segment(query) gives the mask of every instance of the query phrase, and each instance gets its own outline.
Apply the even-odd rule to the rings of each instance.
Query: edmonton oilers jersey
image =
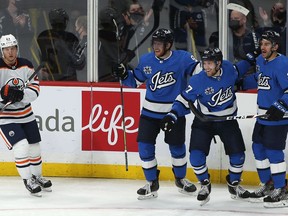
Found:
[[[24,97],[20,102],[16,102],[8,106],[0,115],[0,124],[21,123],[26,123],[35,120],[35,117],[32,108],[31,103],[39,97],[40,90],[38,78],[36,75],[29,83],[26,88],[23,89],[24,93]],[[29,60],[22,58],[17,58],[17,62],[15,66],[11,67],[6,64],[1,57],[0,62],[0,88],[7,84],[11,86],[17,87],[21,88],[21,87],[25,86],[25,83],[34,72],[33,64]],[[1,102],[0,107],[5,106]]]
[[[236,67],[231,63],[229,61],[223,60],[220,73],[218,76],[209,77],[204,70],[190,78],[188,88],[184,91],[177,97],[172,109],[177,112],[178,115],[183,115],[189,107],[188,104],[188,100],[194,103],[197,99],[197,107],[204,115],[213,116],[220,116],[237,115],[237,106],[236,97],[235,93],[234,86],[237,80],[246,73],[250,65],[247,61],[241,61],[237,63]]]
[[[146,116],[154,118],[161,119],[170,111],[173,103],[178,94],[186,88],[188,77],[192,75],[194,71],[201,70],[199,62],[188,52],[181,50],[174,51],[171,51],[171,55],[165,59],[160,59],[155,56],[154,52],[149,53],[142,56],[137,67],[132,71],[129,72],[129,76],[123,82],[124,85],[136,87],[144,83],[146,84],[146,94],[141,113]]]
[[[258,81],[258,98],[257,96],[258,113],[262,114],[266,113],[270,106],[276,101],[280,99],[284,101],[288,105],[288,58],[280,54],[279,53],[277,57],[270,61],[265,60],[260,54],[257,58],[256,65]],[[258,118],[257,121],[262,124],[267,125],[284,125],[288,124],[288,118],[278,121],[271,121],[265,120]]]

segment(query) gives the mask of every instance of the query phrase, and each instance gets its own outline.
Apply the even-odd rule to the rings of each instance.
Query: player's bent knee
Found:
[[[29,145],[27,140],[25,139],[23,139],[21,140],[15,144],[14,143],[13,149],[14,157],[17,158],[24,158],[28,156],[29,152]]]
[[[186,155],[186,149],[185,144],[181,144],[183,145],[169,145],[169,149],[171,153],[171,156],[174,158],[184,158]]]
[[[239,165],[244,164],[245,159],[245,155],[244,152],[240,152],[242,153],[237,153],[229,155],[231,165],[232,164]]]
[[[142,161],[143,160],[151,160],[155,158],[155,146],[154,144],[139,142],[138,145],[139,155]]]
[[[259,160],[263,160],[267,158],[265,157],[267,157],[265,152],[264,147],[262,144],[254,143],[253,141],[252,148],[255,159]]]
[[[265,151],[270,162],[271,163],[280,163],[284,161],[285,159],[284,152],[282,150],[278,150],[266,149],[266,151]]]
[[[31,157],[35,157],[40,156],[40,151],[41,153],[40,147],[40,143],[36,143],[32,144],[29,144],[29,153]]]
[[[190,162],[192,166],[198,166],[203,165],[203,161],[206,161],[206,156],[204,152],[199,150],[191,150],[190,155]]]

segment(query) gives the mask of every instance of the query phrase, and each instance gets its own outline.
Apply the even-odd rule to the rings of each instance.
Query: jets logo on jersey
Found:
[[[214,107],[218,105],[222,105],[227,102],[231,100],[233,97],[232,87],[231,86],[229,87],[225,90],[222,89],[222,88],[212,96],[211,101],[212,99],[212,103],[208,102],[208,104],[212,107]]]
[[[152,70],[151,66],[145,66],[143,69],[144,73],[147,74],[151,74]]]
[[[158,89],[164,88],[173,85],[175,82],[176,84],[176,81],[173,76],[173,72],[169,72],[164,74],[161,74],[161,71],[158,71],[157,73],[152,76],[151,81],[151,85],[149,86],[151,90],[152,91],[156,91]]]
[[[208,95],[215,93],[214,92],[214,91],[213,87],[207,87],[209,88],[205,89],[205,94]]]
[[[269,84],[270,77],[266,76],[262,76],[262,74],[260,74],[258,78],[258,89],[269,90],[271,88]]]

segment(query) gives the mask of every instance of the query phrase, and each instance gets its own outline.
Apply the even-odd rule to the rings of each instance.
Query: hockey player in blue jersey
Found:
[[[279,33],[272,31],[267,31],[262,34],[260,40],[261,56],[260,54],[256,61],[256,65],[258,78],[258,95],[257,99],[258,111],[259,114],[269,114],[268,119],[264,119],[258,118],[255,125],[252,137],[253,143],[252,147],[256,163],[257,170],[262,186],[251,194],[251,201],[255,201],[264,200],[264,207],[288,207],[288,194],[285,181],[286,173],[286,165],[284,152],[285,148],[288,129],[288,119],[283,117],[288,108],[288,78],[287,74],[288,62],[288,58],[278,53],[277,51],[279,47],[280,39]]]
[[[204,51],[202,58],[203,71],[195,75],[190,78],[188,87],[178,96],[173,104],[172,109],[163,119],[161,128],[165,131],[169,130],[173,131],[175,123],[178,123],[178,119],[187,113],[189,101],[193,103],[197,100],[197,109],[205,115],[210,116],[228,116],[237,114],[237,107],[234,86],[238,79],[242,77],[247,71],[250,66],[249,61],[241,61],[234,65],[228,61],[224,60],[220,48],[209,48]],[[245,147],[242,135],[237,120],[227,121],[214,121],[204,122],[196,116],[193,121],[189,147],[190,155],[190,162],[194,170],[194,172],[201,184],[201,188],[198,194],[197,198],[203,205],[209,201],[210,197],[211,187],[210,177],[206,162],[206,158],[209,153],[212,139],[214,135],[218,135],[224,144],[225,153],[229,156],[230,164],[229,169],[229,173],[226,178],[231,198],[238,199],[249,200],[249,191],[245,190],[240,184],[245,158]]]
[[[120,78],[125,86],[137,87],[145,82],[146,86],[146,94],[141,113],[137,139],[138,143],[139,155],[142,162],[142,167],[147,183],[144,187],[139,189],[136,193],[139,195],[138,199],[146,199],[158,196],[157,191],[159,188],[157,164],[155,153],[156,138],[160,132],[160,121],[170,110],[174,101],[178,94],[186,88],[187,84],[187,78],[195,72],[200,72],[201,68],[199,62],[195,59],[191,53],[181,50],[171,50],[174,38],[172,32],[168,29],[158,29],[152,36],[152,44],[153,52],[143,55],[140,60],[138,65],[133,71],[127,70],[122,63],[113,68],[113,75]],[[175,129],[172,133],[165,132],[165,142],[168,144],[172,159],[172,163],[175,179],[175,183],[181,193],[195,194],[196,189],[195,185],[185,178],[187,166],[185,140],[185,126],[186,118],[182,116],[175,125]]]

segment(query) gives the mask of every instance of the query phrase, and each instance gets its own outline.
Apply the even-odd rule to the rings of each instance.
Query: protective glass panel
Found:
[[[40,80],[63,81],[70,80],[77,81],[77,74],[84,74],[83,80],[86,80],[87,75],[86,58],[85,54],[86,50],[87,32],[86,28],[87,24],[87,0],[80,1],[76,0],[63,1],[55,0],[1,0],[0,5],[0,35],[12,34],[17,38],[19,45],[19,56],[29,59],[33,64],[35,68],[40,64],[44,65],[39,75]],[[75,28],[77,19],[78,24]]]
[[[168,28],[173,30],[175,38],[173,48],[187,50],[193,53],[195,57],[199,58],[204,49],[208,47],[210,43],[218,43],[218,38],[214,37],[218,29],[218,1],[210,0],[145,0],[112,0],[108,1],[104,0],[99,0],[99,40],[98,73],[99,81],[107,81],[118,82],[111,75],[113,65],[124,62],[128,67],[133,68],[138,64],[140,58],[144,53],[151,52],[151,36],[154,31],[159,28]]]
[[[228,12],[228,59],[235,63],[244,59],[255,58],[260,54],[260,47],[259,40],[263,32],[270,30],[280,33],[281,39],[278,50],[279,53],[286,54],[286,2],[277,0],[272,1],[270,0],[255,0],[251,1],[247,0],[230,0],[227,6]],[[257,89],[257,83],[252,74],[256,70],[255,66],[251,66],[248,72],[237,85],[237,90],[242,90]]]

